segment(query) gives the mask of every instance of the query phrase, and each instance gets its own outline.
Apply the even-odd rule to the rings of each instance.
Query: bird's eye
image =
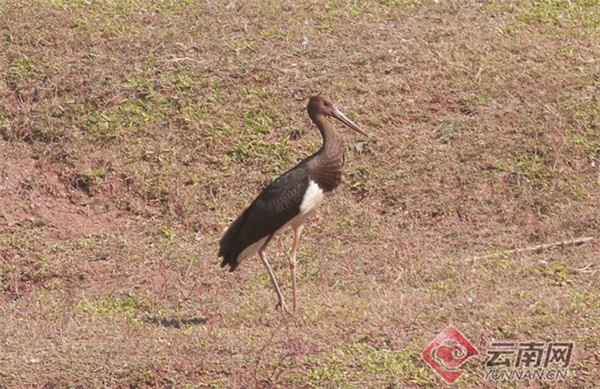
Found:
[[[328,107],[331,105],[328,101],[325,101],[324,104],[327,108]]]

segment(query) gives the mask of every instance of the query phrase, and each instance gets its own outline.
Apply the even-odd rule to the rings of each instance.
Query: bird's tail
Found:
[[[218,254],[219,257],[223,257],[223,261],[221,263],[221,267],[225,267],[226,265],[230,265],[230,270],[231,272],[235,270],[239,264],[237,260],[239,253],[239,245],[240,233],[247,217],[248,210],[245,210],[231,225],[223,237],[220,242],[220,248]]]

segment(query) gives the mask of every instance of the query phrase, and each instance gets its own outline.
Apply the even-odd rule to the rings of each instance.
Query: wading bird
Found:
[[[285,311],[290,312],[264,252],[271,239],[289,226],[294,229],[294,240],[289,261],[291,273],[293,300],[293,310],[296,311],[296,253],[305,220],[314,213],[326,194],[338,186],[341,180],[345,158],[345,147],[343,141],[335,132],[329,116],[337,119],[362,135],[367,136],[354,122],[333,106],[328,98],[316,95],[310,99],[307,107],[308,115],[319,129],[323,139],[323,144],[319,151],[305,159],[276,179],[262,191],[246,210],[232,223],[221,240],[218,256],[223,258],[221,267],[230,266],[230,271],[234,271],[242,261],[258,253],[268,272],[278,297],[278,307]]]

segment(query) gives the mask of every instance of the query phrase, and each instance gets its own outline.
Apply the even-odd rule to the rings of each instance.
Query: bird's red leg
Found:
[[[282,310],[286,312],[290,312],[289,308],[288,308],[282,293],[279,287],[274,274],[271,267],[264,254],[264,250],[271,239],[274,236],[272,235],[267,238],[267,239],[263,245],[258,252],[259,256],[263,262],[268,272],[278,297],[278,306],[280,306]]]
[[[293,301],[293,310],[296,311],[296,255],[297,249],[302,231],[304,226],[303,223],[295,229],[294,241],[293,246],[290,257],[290,265],[292,285]]]

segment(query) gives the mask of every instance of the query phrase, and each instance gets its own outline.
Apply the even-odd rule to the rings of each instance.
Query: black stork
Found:
[[[234,271],[242,261],[258,253],[268,272],[278,297],[278,307],[285,311],[290,312],[264,252],[271,239],[289,226],[294,229],[294,240],[289,261],[291,273],[293,300],[293,310],[296,311],[296,252],[305,221],[311,216],[324,198],[324,194],[333,190],[340,184],[345,160],[345,145],[335,131],[329,117],[337,119],[362,135],[367,136],[356,124],[334,106],[328,98],[318,95],[310,98],[307,108],[308,114],[320,131],[323,139],[323,144],[319,151],[305,159],[276,179],[262,191],[246,210],[232,223],[221,240],[218,256],[223,258],[221,267],[230,266],[230,271]]]

